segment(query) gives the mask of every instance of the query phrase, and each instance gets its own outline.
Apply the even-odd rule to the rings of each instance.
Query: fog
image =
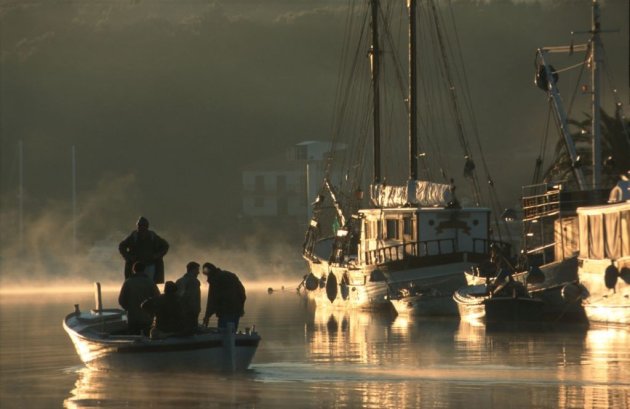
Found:
[[[304,231],[299,223],[279,228],[264,223],[244,224],[241,215],[241,169],[249,163],[272,156],[303,140],[329,140],[345,16],[345,1],[228,0],[224,1],[109,0],[105,1],[0,1],[0,286],[25,277],[44,282],[51,277],[122,280],[122,263],[116,245],[132,230],[139,215],[147,216],[156,232],[168,240],[172,248],[166,258],[167,279],[178,278],[188,260],[208,261],[252,279],[276,277],[300,277],[299,248]],[[590,28],[590,0],[539,1],[452,1],[481,137],[500,197],[508,205],[518,202],[521,185],[529,184],[546,120],[547,106],[545,95],[532,85],[534,52],[537,47],[570,43],[570,31]],[[621,101],[628,104],[628,1],[608,0],[602,3],[603,28],[620,30],[604,36],[611,77],[615,80]],[[71,146],[77,149],[77,247],[73,246]],[[24,238],[19,241],[19,141],[23,142]]]

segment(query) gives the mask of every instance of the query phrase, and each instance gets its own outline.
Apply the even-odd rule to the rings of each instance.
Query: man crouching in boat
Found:
[[[151,329],[150,334],[150,339],[162,339],[174,335],[181,334],[185,329],[183,318],[181,300],[177,293],[178,289],[176,284],[171,281],[165,282],[164,294],[153,297],[142,303],[141,309],[155,317],[154,325]]]
[[[237,330],[240,317],[244,315],[244,305],[246,298],[245,290],[242,284],[238,278],[234,273],[222,270],[210,263],[203,264],[203,274],[207,276],[207,280],[209,284],[209,289],[206,312],[203,321],[204,326],[208,326],[209,320],[214,313],[218,316],[218,328],[227,328],[229,322],[233,325],[233,331]]]
[[[141,335],[148,335],[153,320],[151,315],[141,309],[141,305],[145,300],[160,295],[158,287],[144,272],[145,268],[144,263],[136,262],[133,266],[133,275],[128,278],[123,284],[119,296],[119,303],[123,309],[127,310],[128,322],[128,330],[130,334]]]

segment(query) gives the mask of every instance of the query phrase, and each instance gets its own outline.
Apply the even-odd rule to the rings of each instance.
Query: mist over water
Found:
[[[0,1],[0,407],[156,407],[313,408],[346,407],[385,408],[414,407],[630,408],[630,335],[627,328],[561,326],[496,332],[459,323],[457,319],[419,320],[388,315],[312,309],[293,293],[307,268],[299,255],[306,219],[279,224],[244,218],[241,209],[241,170],[250,163],[270,157],[303,140],[329,140],[346,4],[336,1],[289,0],[161,1]],[[187,373],[115,373],[90,371],[81,364],[60,323],[77,302],[83,311],[93,307],[92,282],[104,283],[106,307],[115,307],[124,267],[117,247],[142,214],[150,219],[151,228],[171,244],[165,259],[166,281],[180,277],[188,261],[209,262],[239,275],[249,294],[242,326],[256,325],[263,338],[250,372],[235,376]],[[522,0],[452,1],[482,140],[501,200],[509,207],[518,201],[521,185],[529,183],[546,118],[547,99],[532,83],[535,48],[571,42],[570,31],[589,29],[591,0],[542,1]],[[620,30],[606,35],[606,51],[620,101],[628,104],[628,2],[624,0],[602,0],[603,28]],[[72,213],[71,147],[77,151],[77,213]],[[581,120],[588,95],[579,95],[573,113]],[[18,144],[23,143],[23,190],[20,195]],[[560,86],[567,92],[570,74],[561,74]],[[609,107],[614,97],[609,93],[603,96]]]
[[[129,186],[134,182],[134,177],[119,177],[95,187],[87,196],[76,218],[80,231],[74,248],[72,213],[66,204],[61,202],[52,203],[38,215],[27,220],[22,237],[4,234],[0,249],[0,288],[31,286],[63,286],[72,283],[85,285],[96,281],[113,285],[123,281],[124,261],[118,251],[118,244],[134,229],[135,219],[128,220],[128,230],[114,229],[109,220],[113,219],[112,212],[124,207],[128,195],[133,195]],[[189,261],[210,262],[223,269],[235,272],[245,281],[268,283],[276,283],[284,280],[296,285],[302,277],[305,265],[300,256],[300,242],[289,243],[290,237],[282,236],[263,225],[251,225],[246,234],[233,240],[216,235],[210,228],[206,238],[197,238],[178,229],[162,230],[152,224],[151,229],[167,240],[171,248],[164,259],[166,280],[175,280],[185,273],[185,266]],[[0,215],[10,228],[17,223],[17,215],[12,211]],[[296,229],[293,236],[298,237],[302,234]]]
[[[65,276],[116,277],[117,256],[112,249],[132,228],[139,215],[148,217],[156,231],[170,242],[173,250],[165,262],[174,275],[188,259],[220,259],[227,268],[256,275],[278,270],[281,258],[299,248],[306,220],[266,224],[243,218],[241,207],[241,169],[252,163],[281,153],[294,144],[306,140],[329,140],[347,4],[334,1],[155,1],[30,1],[0,1],[1,44],[0,49],[0,120],[0,270],[3,282],[25,274],[35,277]],[[590,1],[452,1],[481,140],[498,192],[506,208],[519,201],[520,186],[529,183],[545,125],[547,105],[545,95],[532,84],[534,50],[539,46],[570,43],[570,31],[587,29],[590,23]],[[605,35],[609,72],[622,102],[628,102],[628,3],[624,0],[602,1],[603,28],[620,30]],[[76,147],[77,177],[77,252],[73,248],[71,147]],[[20,241],[19,216],[20,198],[18,144],[23,141],[23,237]],[[231,262],[246,255],[263,260],[242,270]],[[580,121],[588,95],[578,95],[573,114]],[[561,74],[561,92],[570,92],[570,73]],[[614,95],[604,93],[604,102],[609,108]]]

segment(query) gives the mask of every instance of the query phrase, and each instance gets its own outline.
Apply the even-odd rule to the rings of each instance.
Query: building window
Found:
[[[261,193],[265,191],[264,175],[257,175],[255,178],[255,182],[254,191],[258,193]]]
[[[307,158],[307,146],[303,145],[299,146],[296,146],[295,149],[295,158],[298,160],[306,160]]]
[[[259,208],[264,207],[264,197],[256,196],[258,197],[254,197],[254,207]]]
[[[278,193],[282,193],[286,192],[287,185],[286,176],[284,175],[278,175],[277,178],[276,186],[277,190]]]
[[[389,239],[397,239],[398,237],[398,220],[394,219],[387,219],[386,222],[386,238]]]
[[[412,222],[411,218],[404,218],[403,221],[403,234],[407,236],[411,236],[412,234]]]

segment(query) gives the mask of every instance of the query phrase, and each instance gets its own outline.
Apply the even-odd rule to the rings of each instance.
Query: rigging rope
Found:
[[[551,114],[553,108],[551,99],[548,99],[549,104],[548,107],[547,116],[544,135],[542,139],[540,144],[538,157],[536,161],[535,169],[534,174],[532,180],[532,184],[536,184],[540,183],[541,179],[541,173],[544,162],[547,143],[548,139]]]

